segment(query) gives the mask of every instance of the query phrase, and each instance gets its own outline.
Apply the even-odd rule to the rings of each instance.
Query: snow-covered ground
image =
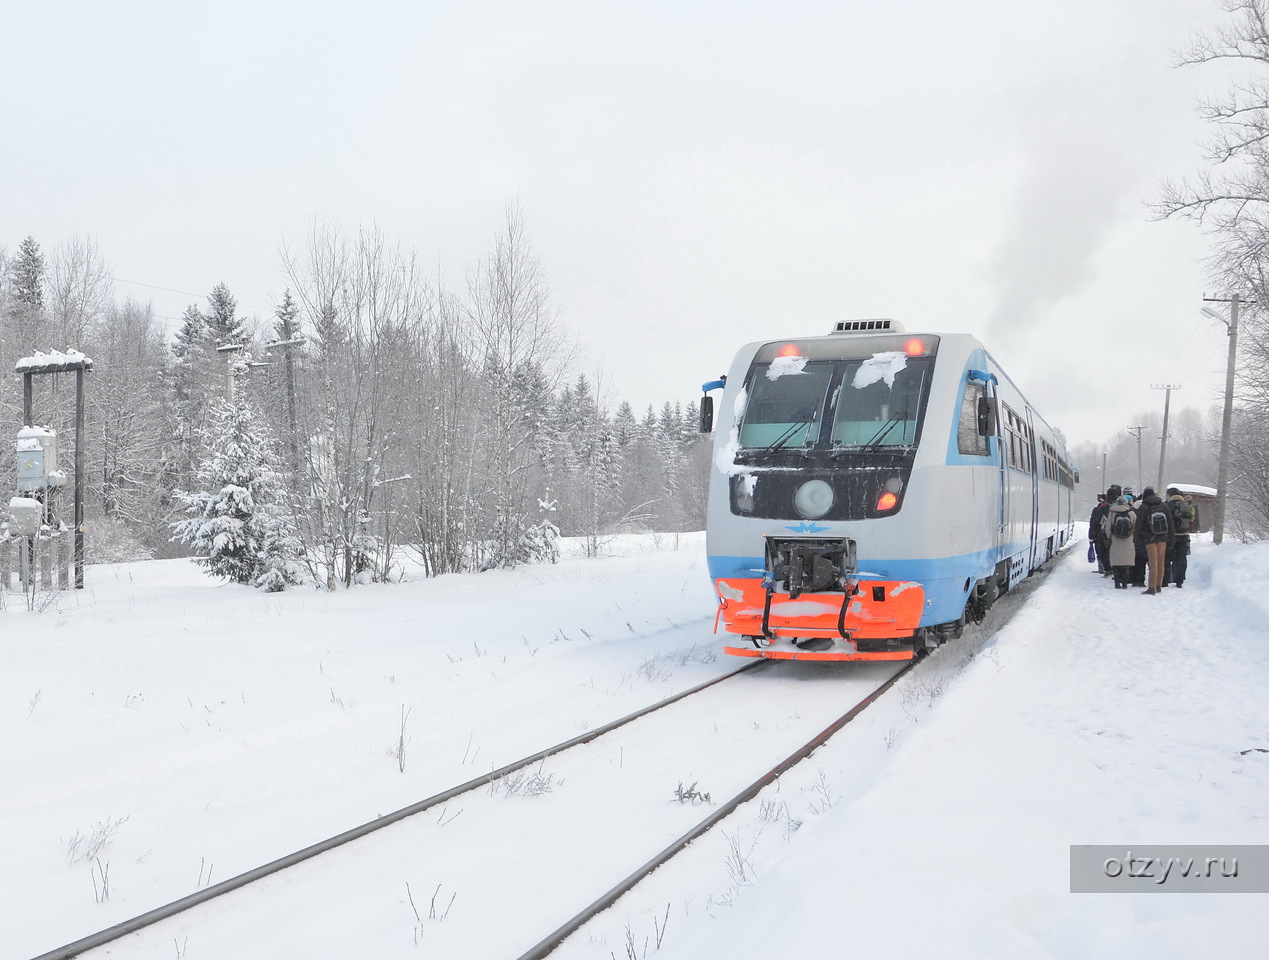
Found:
[[[23,960],[405,805],[735,667],[712,635],[713,606],[700,535],[615,540],[611,557],[328,593],[295,590],[275,596],[210,581],[186,561],[88,567],[87,589],[28,612],[20,594],[6,593],[0,617],[0,839],[0,960]],[[1186,587],[1149,598],[1092,575],[1078,545],[1042,582],[1030,581],[982,626],[941,650],[806,762],[560,947],[559,958],[992,957],[1257,956],[1264,948],[1257,894],[1070,894],[1070,844],[1269,844],[1269,744],[1269,545],[1196,543]],[[299,869],[396,871],[374,903],[351,905],[337,884],[275,883],[276,905],[249,919],[252,888],[236,893],[238,906],[212,906],[101,950],[112,957],[513,957],[563,922],[539,883],[525,885],[515,917],[482,919],[482,883],[516,857],[516,834],[468,831],[497,849],[472,848],[466,875],[433,875],[426,847],[404,858],[388,844],[348,847]],[[719,730],[752,728],[756,751],[769,732],[850,702],[870,665],[780,664],[720,695]],[[608,804],[576,770],[539,796],[487,795],[482,802],[564,818]],[[709,807],[680,803],[671,781],[652,783],[622,831],[648,826],[675,836]],[[572,863],[596,896],[644,860],[617,843],[580,846]],[[731,793],[729,773],[702,757],[673,778],[721,800]],[[230,935],[209,928],[218,914],[243,920]]]

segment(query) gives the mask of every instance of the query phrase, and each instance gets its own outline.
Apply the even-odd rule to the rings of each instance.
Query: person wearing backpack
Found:
[[[1145,594],[1156,595],[1161,592],[1165,572],[1164,567],[1168,546],[1173,541],[1175,534],[1171,512],[1162,498],[1157,495],[1151,487],[1143,490],[1142,501],[1137,513],[1135,541],[1144,546],[1147,558],[1148,584]]]
[[[1136,513],[1132,510],[1128,497],[1121,495],[1109,507],[1107,528],[1110,532],[1109,549],[1109,562],[1116,589],[1127,589],[1132,579],[1135,555],[1134,537],[1136,521]]]
[[[1110,504],[1114,503],[1121,493],[1121,489],[1116,485],[1111,485],[1104,495],[1098,493],[1098,502],[1090,515],[1089,530],[1089,539],[1094,549],[1098,573],[1109,576],[1111,571],[1108,557],[1109,543],[1109,534],[1107,526],[1107,519]]]
[[[1197,528],[1197,515],[1191,502],[1186,499],[1176,487],[1169,487],[1167,503],[1172,516],[1175,536],[1168,549],[1165,562],[1166,566],[1164,585],[1173,584],[1179,588],[1183,586],[1187,574],[1191,531]]]
[[[1146,577],[1147,553],[1145,543],[1134,533],[1134,543],[1135,547],[1134,566],[1131,585],[1137,587],[1147,587]],[[1129,496],[1131,506],[1136,516],[1140,516],[1142,510],[1143,496],[1134,496],[1126,487],[1125,494]]]

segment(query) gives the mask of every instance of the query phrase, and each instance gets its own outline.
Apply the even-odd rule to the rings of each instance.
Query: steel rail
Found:
[[[792,767],[806,758],[870,705],[917,665],[923,657],[909,663],[825,729],[718,809],[580,912],[519,957],[518,960],[540,960],[554,951],[568,937],[601,912],[607,909],[639,882],[725,818]]]
[[[140,915],[37,956],[32,960],[66,960],[164,920],[355,840],[359,839],[460,795],[487,785],[515,771],[577,746],[587,743],[638,719],[740,674],[765,662],[757,660],[676,694],[587,732],[388,814],[154,909]]]

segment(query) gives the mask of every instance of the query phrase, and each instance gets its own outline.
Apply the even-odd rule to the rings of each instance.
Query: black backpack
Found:
[[[1133,523],[1126,511],[1118,513],[1113,522],[1112,527],[1112,536],[1117,538],[1124,539],[1131,537],[1133,534]]]
[[[1165,507],[1157,506],[1151,510],[1148,520],[1151,535],[1166,535],[1169,531],[1168,522],[1168,518]]]
[[[1184,500],[1171,501],[1175,529],[1177,533],[1188,533],[1194,520],[1195,514],[1194,507]]]

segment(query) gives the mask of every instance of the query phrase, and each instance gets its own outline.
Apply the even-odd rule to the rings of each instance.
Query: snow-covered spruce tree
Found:
[[[216,346],[232,343],[240,343],[245,341],[248,334],[243,320],[237,316],[237,302],[223,281],[214,286],[208,297],[209,311],[206,317],[209,332]]]
[[[44,304],[45,260],[38,243],[31,235],[22,241],[16,254],[8,262],[9,301],[5,323],[4,337],[18,356],[26,355],[36,349],[49,349],[52,345],[44,343],[46,313]]]
[[[195,561],[205,567],[213,576],[275,592],[299,581],[295,539],[283,475],[266,434],[247,400],[232,403],[218,398],[211,406],[207,452],[196,468],[197,491],[180,491],[177,496],[185,506],[188,518],[172,524],[175,535],[200,553]]]

